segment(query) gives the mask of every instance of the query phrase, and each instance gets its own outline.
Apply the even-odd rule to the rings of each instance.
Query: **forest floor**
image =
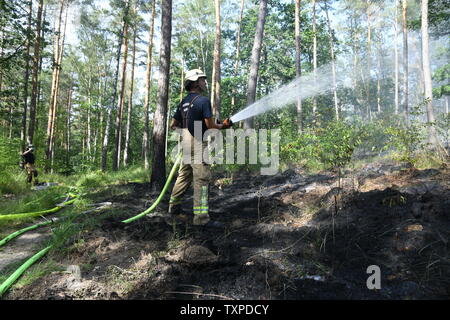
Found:
[[[300,169],[290,169],[274,176],[263,176],[241,173],[227,179],[216,177],[210,192],[211,217],[225,224],[224,229],[207,229],[187,223],[168,223],[163,214],[167,209],[167,200],[153,214],[125,225],[121,221],[146,209],[158,195],[150,192],[148,183],[129,183],[116,186],[113,194],[107,190],[88,195],[93,202],[111,202],[112,206],[94,214],[100,215],[111,209],[115,212],[102,220],[101,227],[80,235],[68,244],[64,254],[51,256],[60,269],[46,274],[29,284],[9,290],[2,299],[357,299],[448,299],[450,295],[449,241],[450,237],[450,172],[449,168],[419,170],[385,161],[371,163],[342,178],[339,186],[337,173],[307,174]],[[50,228],[46,227],[15,239],[1,252],[3,261],[22,259],[39,240],[49,236]],[[371,264],[379,266],[381,273],[381,289],[369,290],[366,283],[371,274],[366,271]],[[192,198],[190,193],[182,207],[189,213]]]

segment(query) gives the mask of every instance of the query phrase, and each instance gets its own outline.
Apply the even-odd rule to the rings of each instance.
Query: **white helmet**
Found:
[[[189,70],[186,74],[186,81],[197,81],[199,78],[204,77],[206,78],[206,74],[202,71],[199,69],[191,69],[193,70]]]

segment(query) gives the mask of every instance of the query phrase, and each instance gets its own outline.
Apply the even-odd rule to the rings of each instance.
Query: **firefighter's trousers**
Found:
[[[194,193],[193,196],[193,205],[194,221],[205,218],[209,217],[208,195],[209,191],[209,183],[211,175],[210,167],[211,166],[195,158],[194,139],[187,130],[184,130],[183,137],[183,142],[184,146],[190,146],[190,148],[187,147],[183,148],[183,159],[170,199],[169,206],[181,204],[184,195],[192,182],[193,184]],[[202,152],[207,147],[206,143],[198,142]],[[186,163],[186,159],[190,159],[190,163]],[[184,154],[190,150],[190,155]]]
[[[34,184],[37,184],[38,182],[37,178],[38,174],[38,173],[33,164],[27,163],[25,164],[25,168],[27,175],[27,182],[30,183],[33,181],[33,176],[34,178]]]

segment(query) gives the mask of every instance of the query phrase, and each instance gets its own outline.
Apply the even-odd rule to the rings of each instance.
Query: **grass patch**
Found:
[[[22,171],[14,170],[8,171],[10,170],[4,170],[0,175],[0,196],[7,194],[12,194],[16,195],[26,193],[30,191],[30,187],[26,181],[26,174]]]
[[[14,285],[14,287],[19,289],[24,287],[34,282],[38,279],[52,272],[57,271],[62,271],[66,269],[55,261],[51,259],[46,260],[38,261],[23,274]]]

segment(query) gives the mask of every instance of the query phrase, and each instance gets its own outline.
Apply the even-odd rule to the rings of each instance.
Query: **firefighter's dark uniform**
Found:
[[[182,101],[179,105],[173,117],[179,123],[183,129],[182,139],[184,145],[190,146],[191,150],[191,163],[182,163],[171,196],[169,204],[169,208],[181,204],[183,196],[192,182],[194,190],[193,201],[194,225],[204,225],[210,220],[208,203],[209,183],[211,174],[209,165],[203,162],[199,163],[194,163],[194,143],[196,142],[194,136],[194,121],[202,121],[202,137],[207,128],[204,118],[212,118],[211,104],[209,99],[196,93],[189,93]],[[196,141],[201,145],[202,155],[204,149],[207,147],[206,142]]]
[[[37,179],[38,173],[34,165],[35,163],[35,157],[32,151],[30,151],[22,155],[25,169],[27,174],[27,182],[30,183],[32,182],[34,176],[34,184],[38,183]]]

